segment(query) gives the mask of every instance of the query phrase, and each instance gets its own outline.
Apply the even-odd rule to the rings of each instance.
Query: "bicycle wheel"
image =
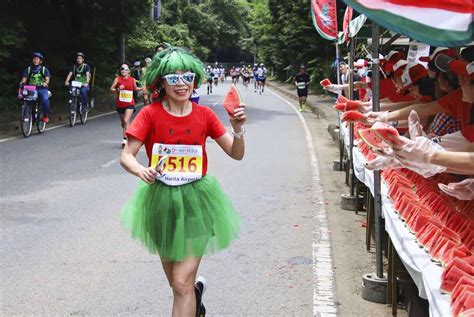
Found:
[[[26,102],[24,102],[21,107],[20,121],[21,119],[20,125],[22,133],[25,138],[30,136],[32,131],[32,121],[33,121],[31,109],[30,105]]]
[[[70,127],[74,127],[74,126],[76,122],[77,113],[76,109],[77,105],[77,96],[76,98],[75,96],[70,99],[69,108],[69,119]]]
[[[87,121],[89,110],[89,105],[83,106],[81,102],[79,105],[79,113],[81,124],[85,124]]]
[[[43,121],[44,113],[41,105],[38,105],[38,112],[36,124],[37,129],[38,133],[42,134],[45,130],[46,124],[47,123]]]

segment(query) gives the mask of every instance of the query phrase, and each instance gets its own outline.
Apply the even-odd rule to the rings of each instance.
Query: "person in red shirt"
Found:
[[[130,70],[127,64],[123,64],[120,68],[120,75],[115,78],[110,88],[112,92],[116,93],[116,110],[119,115],[121,121],[121,125],[123,129],[123,134],[122,147],[124,147],[127,141],[127,138],[125,132],[129,125],[132,115],[135,110],[135,101],[133,96],[133,92],[140,90],[137,86],[136,81],[133,77],[130,76]]]
[[[243,160],[245,148],[243,136],[245,132],[243,126],[246,120],[245,104],[238,105],[230,119],[233,133],[228,133],[214,112],[210,108],[189,101],[192,91],[200,85],[205,77],[203,64],[198,58],[182,48],[171,47],[156,54],[144,77],[148,91],[159,91],[159,99],[141,110],[125,133],[129,139],[121,155],[121,164],[125,170],[141,179],[138,189],[122,211],[122,222],[131,229],[132,237],[141,241],[151,253],[160,255],[163,268],[173,292],[173,316],[205,315],[205,310],[202,299],[206,284],[205,279],[200,277],[195,281],[201,258],[205,255],[227,248],[238,235],[240,219],[230,201],[215,178],[207,173],[206,138],[211,137],[232,159]],[[146,167],[137,161],[136,156],[144,144],[149,161]]]

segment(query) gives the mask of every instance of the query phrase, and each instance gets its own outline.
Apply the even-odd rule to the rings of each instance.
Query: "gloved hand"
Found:
[[[469,178],[457,183],[450,183],[446,185],[441,183],[437,185],[442,191],[451,196],[455,197],[460,200],[474,200],[474,178]]]
[[[388,120],[388,111],[383,111],[375,112],[369,111],[367,114],[367,123],[372,123],[372,124],[378,121],[385,122],[389,121]]]
[[[415,140],[410,140],[406,138],[403,138],[405,142],[401,149],[393,149],[394,156],[398,159],[403,166],[416,172],[426,178],[445,171],[447,169],[442,166],[431,164],[430,161],[432,154],[438,151],[444,151],[444,148],[438,144],[425,137],[415,137]]]
[[[402,165],[395,157],[391,156],[377,156],[376,158],[371,161],[367,162],[365,165],[367,169],[372,170],[381,170],[389,168],[393,168],[395,169],[404,167]]]
[[[424,132],[423,127],[420,122],[420,118],[415,110],[411,110],[410,114],[408,118],[409,133],[411,140],[415,140],[416,137],[421,136],[427,136]]]
[[[329,84],[331,85],[325,86],[322,88],[333,93],[338,93],[344,89],[344,85],[333,84]]]

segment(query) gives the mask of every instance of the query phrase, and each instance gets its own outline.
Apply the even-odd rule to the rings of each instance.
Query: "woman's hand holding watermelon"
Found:
[[[233,117],[230,118],[230,122],[234,130],[234,131],[238,133],[242,131],[242,127],[246,121],[245,107],[247,106],[243,103],[240,103],[239,105],[234,111]]]
[[[367,118],[366,122],[369,123],[374,123],[378,121],[385,122],[389,121],[388,120],[388,112],[386,111],[382,111],[384,112],[369,112],[366,114]]]

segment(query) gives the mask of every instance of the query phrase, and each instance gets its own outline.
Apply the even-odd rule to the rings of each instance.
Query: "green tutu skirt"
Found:
[[[140,180],[137,190],[122,211],[122,224],[131,230],[132,237],[139,240],[151,253],[156,254],[169,261],[181,261],[189,257],[200,257],[226,248],[238,237],[240,220],[231,202],[224,192],[215,177],[207,175],[200,180],[180,186],[169,186],[160,182],[149,185]]]

